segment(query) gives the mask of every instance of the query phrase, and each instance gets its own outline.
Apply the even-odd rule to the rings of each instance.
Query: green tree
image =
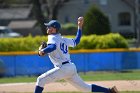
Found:
[[[44,35],[45,33],[46,35],[46,30],[44,26],[45,19],[48,20],[50,20],[55,19],[56,21],[58,14],[59,10],[65,3],[69,1],[70,0],[42,0],[42,3],[41,1],[40,3],[41,0],[31,0],[33,4],[33,9],[35,16],[37,20],[40,25],[41,29]],[[41,8],[44,3],[46,4],[45,9],[47,11],[43,11]],[[43,15],[43,12],[47,12],[47,16]]]
[[[46,27],[44,26],[45,18],[44,16],[41,8],[41,4],[39,0],[32,0],[33,6],[33,14],[34,14],[36,19],[39,24],[40,27],[43,34],[46,35]]]
[[[83,30],[84,28],[83,34],[88,35],[93,34],[102,35],[107,34],[111,32],[110,28],[110,24],[107,16],[106,16],[96,7],[94,6],[93,5],[85,15],[84,18],[85,23],[84,21],[84,26]]]

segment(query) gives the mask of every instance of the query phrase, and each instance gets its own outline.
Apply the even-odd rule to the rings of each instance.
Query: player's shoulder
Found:
[[[49,37],[47,38],[55,38],[56,36],[52,34],[47,36]]]
[[[47,38],[54,38],[58,37],[58,34],[52,34],[47,36],[49,37]]]
[[[60,34],[50,34],[52,35],[48,35],[48,39],[59,40],[57,39],[62,38]]]

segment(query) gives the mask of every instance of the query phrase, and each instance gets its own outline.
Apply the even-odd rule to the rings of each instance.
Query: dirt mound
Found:
[[[86,82],[90,84],[95,84],[100,85],[106,87],[111,87],[115,85],[116,87],[117,85],[118,90],[121,91],[140,91],[140,80],[117,80],[113,81],[94,81]],[[0,84],[0,93],[16,92],[33,92],[35,87],[35,83],[12,83],[10,84]],[[44,91],[47,92],[61,92],[59,91],[63,92],[78,91],[80,91],[68,83],[66,82],[54,82],[56,83],[51,83],[47,85],[45,85]]]

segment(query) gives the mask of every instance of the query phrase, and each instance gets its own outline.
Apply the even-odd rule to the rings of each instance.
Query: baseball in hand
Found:
[[[81,30],[82,29],[84,18],[83,17],[79,17],[78,20],[78,26]]]
[[[82,21],[83,19],[83,17],[80,17],[79,16],[78,21]]]

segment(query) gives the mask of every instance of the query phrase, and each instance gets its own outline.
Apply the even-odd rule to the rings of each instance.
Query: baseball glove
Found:
[[[41,41],[41,44],[39,48],[38,55],[41,56],[45,55],[45,53],[42,53],[42,55],[39,54],[39,51],[47,47],[47,43],[43,41],[42,43]]]

